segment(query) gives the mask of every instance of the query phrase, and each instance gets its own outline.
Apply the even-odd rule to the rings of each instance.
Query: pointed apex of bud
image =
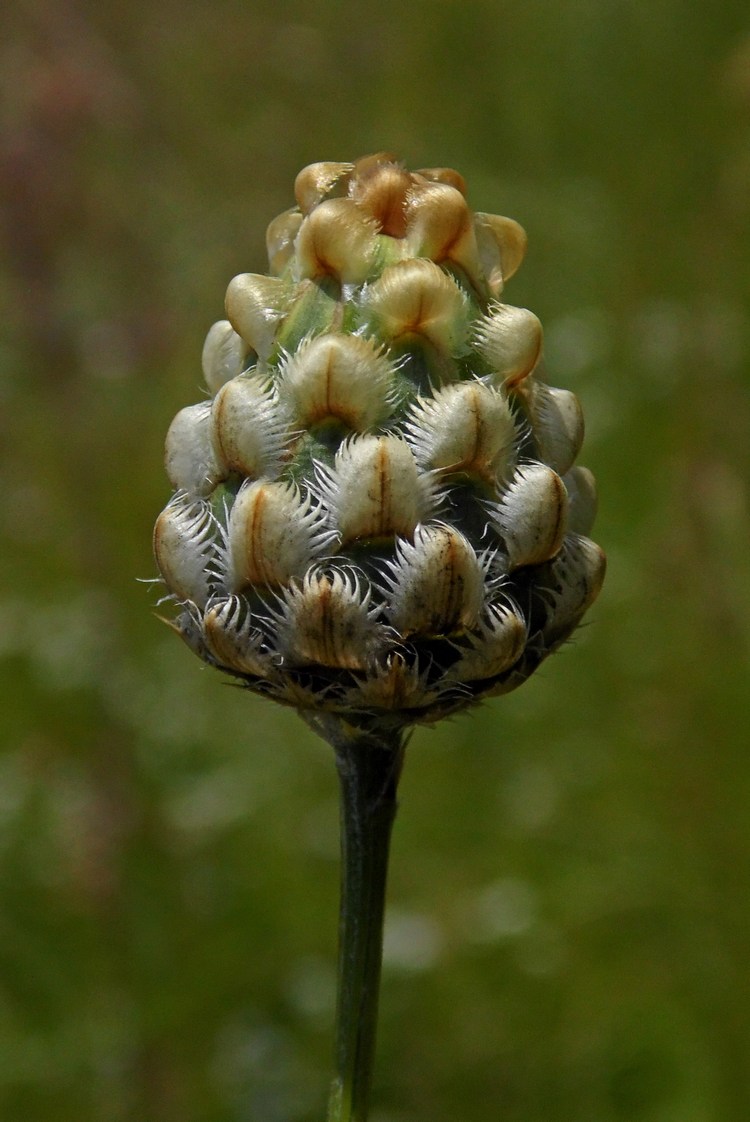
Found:
[[[351,196],[377,223],[381,233],[397,239],[403,238],[406,232],[406,212],[407,199],[412,186],[412,177],[398,165],[394,163],[377,160],[364,168],[356,166],[351,188]]]

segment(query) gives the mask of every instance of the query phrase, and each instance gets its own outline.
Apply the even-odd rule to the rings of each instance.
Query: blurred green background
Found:
[[[575,642],[515,694],[411,740],[394,845],[373,1122],[742,1122],[750,1116],[750,760],[748,753],[750,330],[750,23],[746,1],[635,0],[291,2],[216,0],[11,0],[0,16],[0,472],[0,1119],[33,1122],[322,1122],[330,1064],[338,880],[336,779],[331,754],[294,716],[223,684],[154,619],[150,530],[169,493],[162,466],[162,439],[176,410],[201,398],[200,348],[232,274],[265,269],[264,226],[292,202],[293,177],[304,164],[391,148],[411,166],[455,165],[467,178],[474,207],[515,216],[530,233],[529,257],[506,296],[542,316],[551,381],[579,393],[589,424],[582,462],[596,471],[602,502],[596,536],[611,557],[606,589]]]

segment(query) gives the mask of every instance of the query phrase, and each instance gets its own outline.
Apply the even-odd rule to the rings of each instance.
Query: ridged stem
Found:
[[[334,718],[324,717],[309,723],[334,746],[341,791],[341,882],[336,1023],[335,1074],[330,1093],[327,1122],[367,1122],[376,1033],[382,954],[383,930],[390,838],[397,807],[397,788],[403,761],[402,733],[389,730],[383,733],[364,732]]]

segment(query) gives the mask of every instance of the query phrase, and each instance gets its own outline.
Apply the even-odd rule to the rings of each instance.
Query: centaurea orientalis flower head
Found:
[[[470,211],[463,177],[446,167],[407,172],[391,155],[379,154],[351,163],[314,163],[296,177],[296,205],[272,221],[266,232],[270,275],[242,274],[228,284],[224,319],[211,326],[202,354],[207,398],[178,412],[166,437],[166,470],[175,493],[156,522],[153,551],[174,612],[171,624],[198,655],[257,693],[294,708],[334,748],[342,792],[342,877],[335,1073],[327,1122],[366,1122],[374,1045],[389,842],[406,728],[431,722],[518,686],[569,637],[601,589],[605,557],[589,536],[597,507],[594,480],[576,461],[583,437],[582,411],[572,391],[551,387],[544,377],[542,327],[533,312],[504,303],[504,285],[522,262],[527,239],[513,219]]]
[[[573,393],[546,384],[541,325],[533,312],[503,302],[504,287],[525,254],[525,234],[513,220],[469,210],[462,177],[447,168],[408,172],[387,154],[349,163],[322,163],[303,169],[296,182],[297,205],[272,222],[267,233],[271,275],[241,274],[228,285],[225,319],[210,328],[202,356],[208,399],[180,411],[169,430],[165,463],[175,494],[155,524],[154,551],[169,596],[178,607],[173,625],[200,656],[254,690],[308,714],[330,713],[364,729],[426,723],[518,686],[570,635],[600,590],[604,571],[603,552],[589,539],[596,503],[593,477],[575,465],[583,435],[582,411]]]

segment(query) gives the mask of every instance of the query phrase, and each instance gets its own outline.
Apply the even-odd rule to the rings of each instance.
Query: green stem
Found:
[[[314,725],[334,747],[341,789],[341,884],[336,1032],[336,1070],[329,1101],[328,1122],[367,1122],[375,1043],[382,954],[383,927],[390,838],[397,807],[397,790],[403,759],[401,732],[367,733],[333,718],[325,718],[325,733],[319,721]]]

